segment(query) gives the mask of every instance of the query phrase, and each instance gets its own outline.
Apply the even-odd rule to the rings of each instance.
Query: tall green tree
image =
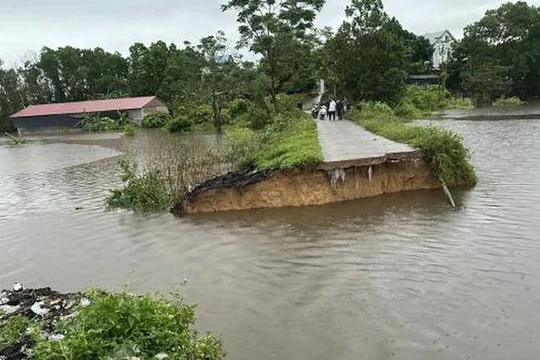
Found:
[[[178,49],[172,43],[169,47],[164,41],[159,41],[152,44],[148,47],[141,43],[136,43],[130,47],[129,66],[129,71],[128,82],[131,95],[136,96],[144,96],[157,95],[163,83],[171,56]]]
[[[202,71],[202,82],[204,91],[202,92],[209,101],[212,108],[214,126],[217,132],[221,132],[223,124],[222,110],[228,98],[230,97],[235,80],[228,75],[232,75],[231,67],[234,66],[230,54],[226,53],[227,47],[227,41],[224,32],[220,31],[214,36],[209,36],[202,38],[198,47],[202,54],[205,60],[205,65]]]
[[[391,104],[398,102],[406,84],[407,72],[411,62],[411,49],[407,47],[403,34],[403,29],[397,20],[388,16],[385,12],[381,0],[352,0],[351,4],[346,9],[347,19],[340,28],[334,38],[329,41],[327,48],[334,55],[332,64],[339,79],[340,87],[350,97],[355,99],[383,101]]]
[[[232,10],[237,12],[237,20],[239,24],[240,40],[239,46],[249,47],[252,52],[263,56],[266,63],[265,71],[269,79],[270,94],[273,107],[277,110],[276,96],[279,89],[279,69],[288,45],[293,40],[302,40],[308,31],[313,30],[313,23],[317,14],[323,7],[325,0],[230,0],[222,6],[222,11]]]
[[[464,33],[464,37],[454,48],[452,59],[450,65],[452,86],[459,86],[463,89],[471,92],[480,102],[490,102],[493,97],[504,95],[517,95],[521,97],[536,97],[540,95],[540,8],[522,1],[505,3],[496,9],[487,11],[482,19],[466,27]]]
[[[2,133],[6,131],[12,131],[13,128],[10,116],[11,115],[23,107],[23,100],[20,91],[20,80],[17,72],[13,69],[4,69],[2,61],[0,58],[0,130]]]

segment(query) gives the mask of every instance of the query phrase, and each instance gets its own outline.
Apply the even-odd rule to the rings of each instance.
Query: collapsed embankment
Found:
[[[439,188],[441,184],[435,177],[422,152],[415,151],[402,154],[390,154],[376,158],[368,158],[337,163],[324,163],[316,169],[287,171],[271,170],[262,171],[248,170],[219,177],[202,184],[192,191],[186,200],[174,207],[172,211],[176,214],[184,214],[280,207],[295,207],[333,203],[404,191]]]

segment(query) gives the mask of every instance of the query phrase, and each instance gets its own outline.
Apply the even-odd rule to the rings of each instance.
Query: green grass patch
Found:
[[[321,148],[318,140],[316,124],[310,117],[303,113],[299,112],[287,115],[277,123],[269,127],[266,131],[267,142],[260,150],[255,153],[253,159],[256,166],[261,169],[276,168],[287,170],[313,168],[322,163],[323,159]]]
[[[473,167],[470,163],[470,155],[468,149],[464,146],[462,138],[452,131],[436,127],[426,127],[407,124],[407,120],[401,119],[396,115],[388,111],[385,104],[363,103],[360,110],[353,110],[348,113],[348,118],[374,133],[389,139],[407,144],[423,150],[434,174],[449,186],[459,186],[464,185],[471,188],[477,184],[477,178]]]
[[[231,128],[226,131],[226,147],[225,151],[227,160],[238,168],[255,167],[261,169],[279,169],[286,170],[314,168],[323,162],[323,157],[318,138],[316,124],[307,114],[299,111],[293,111],[283,115],[279,115],[263,130],[258,132],[245,128]]]

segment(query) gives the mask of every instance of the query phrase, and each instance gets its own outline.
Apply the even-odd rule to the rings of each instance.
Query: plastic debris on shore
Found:
[[[10,318],[18,315],[23,316],[33,321],[38,320],[42,326],[42,336],[54,341],[58,341],[63,339],[64,335],[55,333],[58,322],[75,314],[78,305],[86,306],[90,305],[90,300],[84,298],[82,294],[78,293],[72,293],[64,294],[54,291],[49,288],[33,289],[25,289],[21,283],[15,283],[11,291],[5,290],[0,292],[0,326],[3,326]],[[17,343],[0,350],[0,360],[9,360],[32,359],[24,353],[26,349],[31,348],[34,344],[32,338],[28,335],[24,335]]]

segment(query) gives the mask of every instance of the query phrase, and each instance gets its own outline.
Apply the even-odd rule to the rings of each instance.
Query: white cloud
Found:
[[[39,51],[43,46],[54,47],[70,45],[78,47],[101,47],[109,51],[118,51],[127,55],[129,46],[136,42],[147,43],[158,40],[162,40],[181,44],[184,40],[195,42],[202,37],[223,29],[229,37],[236,37],[235,13],[221,13],[219,0],[104,0],[0,0],[0,57],[9,65],[15,65],[27,51]],[[461,36],[461,29],[466,25],[481,18],[487,9],[499,7],[503,0],[389,0],[384,0],[387,13],[397,17],[404,27],[418,34],[441,30],[447,28],[457,36]],[[325,8],[317,20],[317,25],[337,28],[344,19],[343,11],[349,0],[328,0]],[[540,5],[540,0],[535,0],[528,3]]]

